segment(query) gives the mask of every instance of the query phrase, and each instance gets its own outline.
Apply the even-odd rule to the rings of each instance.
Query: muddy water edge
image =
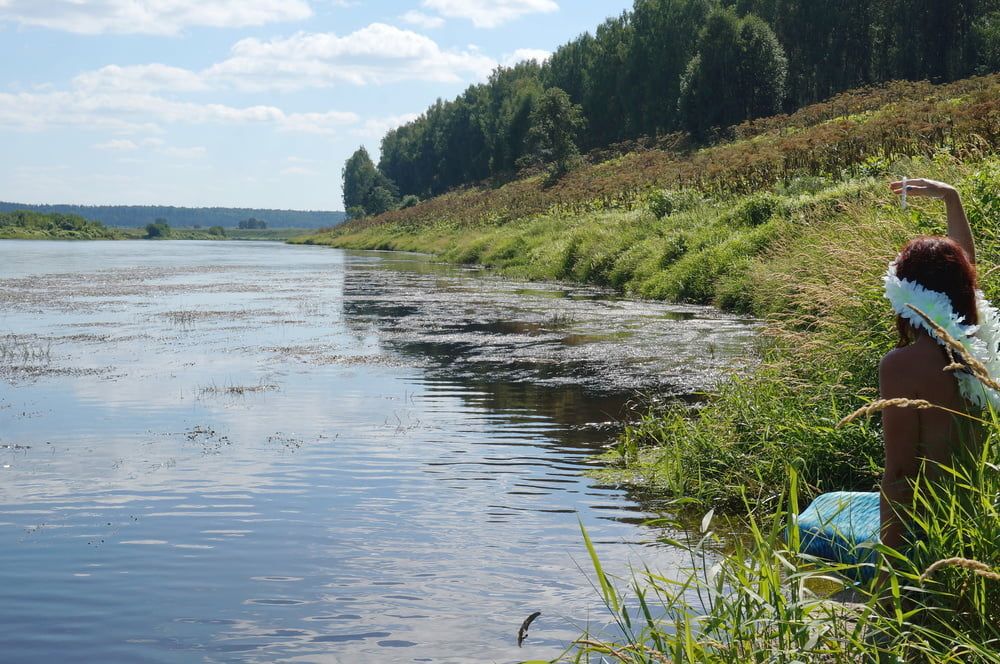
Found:
[[[676,570],[686,559],[656,539],[679,534],[643,525],[669,508],[587,478],[591,455],[610,445],[633,404],[709,389],[748,353],[752,324],[705,308],[632,301],[596,289],[514,282],[404,254],[350,252],[267,243],[2,241],[0,254],[0,661],[135,661],[498,662],[552,658],[583,629],[603,627],[605,618],[590,582],[579,523],[584,522],[610,572],[627,577],[630,564]],[[534,611],[542,611],[522,648],[516,645],[517,627]]]

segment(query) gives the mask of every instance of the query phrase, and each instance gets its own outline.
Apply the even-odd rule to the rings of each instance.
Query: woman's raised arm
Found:
[[[906,191],[909,196],[922,196],[943,199],[946,205],[947,215],[948,236],[964,249],[972,263],[975,264],[976,259],[974,239],[958,192],[954,187],[942,182],[920,178],[905,180]],[[895,195],[902,195],[904,181],[898,181],[889,185]]]

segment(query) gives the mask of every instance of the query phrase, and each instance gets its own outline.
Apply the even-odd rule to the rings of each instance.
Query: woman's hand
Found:
[[[973,236],[957,190],[952,186],[942,182],[921,178],[915,178],[890,183],[890,188],[895,195],[903,195],[905,182],[905,195],[927,197],[945,200],[947,212],[948,236],[955,241],[964,249],[970,260],[974,265],[976,256]]]
[[[948,184],[942,182],[921,178],[905,179],[907,195],[912,196],[922,196],[941,199],[957,193],[954,187]],[[890,187],[894,194],[901,196],[904,184],[904,181],[891,182]]]

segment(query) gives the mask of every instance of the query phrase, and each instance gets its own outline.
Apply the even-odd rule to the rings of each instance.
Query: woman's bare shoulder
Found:
[[[880,363],[880,383],[885,387],[890,387],[891,392],[913,393],[920,390],[930,381],[938,382],[946,364],[945,357],[937,345],[915,343],[904,347],[892,350],[883,357]]]

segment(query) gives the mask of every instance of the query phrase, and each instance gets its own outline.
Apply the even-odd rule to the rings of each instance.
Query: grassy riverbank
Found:
[[[920,175],[955,182],[963,192],[980,246],[981,273],[986,294],[996,297],[1000,284],[990,270],[1000,251],[995,220],[1000,218],[1000,169],[994,155],[1000,140],[1000,77],[994,75],[944,86],[904,83],[847,94],[787,116],[734,128],[735,141],[686,152],[680,139],[670,150],[648,150],[581,167],[551,186],[540,175],[498,186],[462,190],[373,219],[359,220],[300,241],[334,246],[424,251],[454,262],[486,264],[515,277],[600,283],[640,297],[715,304],[729,310],[751,313],[765,320],[757,349],[761,362],[751,374],[732,378],[695,413],[678,406],[653,414],[628,430],[609,460],[620,468],[614,478],[645,484],[707,504],[739,508],[743,491],[757,504],[767,504],[783,486],[787,461],[800,460],[803,496],[834,488],[873,488],[882,469],[878,422],[837,430],[835,422],[875,395],[877,360],[892,344],[891,320],[880,297],[880,274],[903,241],[918,232],[943,232],[941,205],[921,201],[904,212],[885,186],[891,177]]]
[[[122,228],[112,227],[75,215],[56,213],[42,213],[26,210],[0,213],[0,239],[69,240],[134,240],[149,239],[147,230],[142,228]],[[168,235],[160,239],[181,240],[213,240],[289,241],[309,233],[308,229],[281,228],[275,229],[225,229],[222,234],[205,229],[183,228],[171,228]]]
[[[116,229],[109,228],[98,222],[91,221],[77,215],[55,214],[45,214],[29,211],[0,212],[0,239],[60,239],[75,240],[122,239],[125,235]]]
[[[191,240],[214,241],[239,240],[244,241],[274,241],[283,242],[293,240],[313,232],[307,229],[282,228],[270,229],[240,229],[230,228],[224,229],[224,234],[214,233],[207,229],[199,229],[182,227],[178,228],[171,227],[168,236],[157,239],[174,240]],[[141,228],[116,229],[127,239],[149,239],[147,231]]]

